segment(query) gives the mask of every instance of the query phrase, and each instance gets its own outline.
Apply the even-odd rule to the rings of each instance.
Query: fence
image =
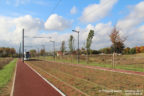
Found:
[[[87,60],[87,55],[80,55],[79,61],[80,64],[84,64],[96,66],[105,67],[111,68],[122,69],[131,70],[144,72],[144,54],[127,55],[120,55],[114,54],[116,55],[110,54],[103,54],[101,55],[89,55],[89,57]],[[54,60],[59,62],[70,63],[77,64],[77,55],[64,55],[62,56],[56,56],[55,58],[52,56],[41,56],[38,58],[37,56],[37,59],[49,60],[53,61]]]

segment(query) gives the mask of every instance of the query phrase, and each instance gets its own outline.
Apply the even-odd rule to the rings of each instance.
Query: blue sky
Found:
[[[73,19],[74,21],[73,26],[82,25],[80,26],[85,26],[87,25],[80,22],[79,23],[79,18],[81,15],[84,8],[91,4],[99,3],[100,1],[101,0],[1,0],[0,3],[0,15],[5,16],[16,17],[23,16],[28,14],[34,17],[39,18],[42,20],[46,21],[49,16],[51,15],[50,12],[55,13],[68,19]],[[131,6],[136,4],[144,0],[119,0],[114,6],[110,13],[109,13],[107,17],[93,23],[91,24],[96,24],[99,22],[106,22],[111,21],[115,24],[116,21],[122,18],[126,15],[127,15],[129,11],[128,6]],[[76,6],[78,11],[77,14],[72,15],[71,16],[70,11],[73,6]],[[24,1],[24,4],[22,3],[15,4],[19,1]],[[59,5],[56,7],[56,6],[56,4],[60,1]],[[52,9],[55,8],[55,6],[56,8],[56,9],[52,12]]]
[[[14,28],[18,29],[18,25],[24,25],[18,22],[25,22],[20,19],[20,17],[24,19],[24,18],[35,20],[34,24],[37,20],[34,19],[39,19],[39,22],[45,23],[41,26],[48,26],[45,28],[35,28],[39,25],[30,25],[35,27],[33,29],[27,28],[31,31],[36,31],[34,35],[42,33],[43,34],[48,35],[56,33],[56,34],[61,36],[70,35],[72,29],[78,29],[83,31],[87,31],[88,24],[94,27],[99,26],[97,27],[102,26],[105,24],[109,25],[110,27],[114,25],[120,25],[121,22],[121,21],[125,23],[126,24],[127,17],[133,18],[129,15],[131,14],[138,13],[136,12],[132,12],[135,11],[136,7],[139,3],[144,2],[143,0],[110,0],[111,3],[107,4],[108,2],[105,1],[109,1],[107,0],[0,0],[0,18],[6,20],[6,25],[7,23],[7,19],[10,18],[13,23],[13,19],[17,23],[14,22],[14,27],[9,31],[14,31],[16,35],[16,32]],[[54,18],[59,20],[61,18],[59,22],[63,21],[62,25],[66,25],[62,27],[64,28],[54,28],[52,25],[58,24],[57,20],[52,22],[46,20],[51,17],[50,16]],[[124,27],[122,23],[121,25],[121,29],[122,29],[126,32],[121,33],[123,34],[127,32],[126,31],[137,30],[139,29],[133,28],[133,25],[129,30],[128,28],[124,29],[123,29]],[[137,26],[143,30],[141,27],[143,26],[143,22],[138,21],[138,25],[132,24],[135,26]],[[75,5],[75,9],[76,8],[74,13],[73,14],[70,12]],[[104,11],[104,12],[93,13],[96,11],[100,10]],[[89,16],[94,14],[94,15],[97,19]],[[105,44],[101,45],[101,43],[99,48],[104,47]],[[103,4],[102,6],[101,2],[105,2],[107,3],[105,5]],[[0,41],[9,42],[9,41],[2,39],[4,40],[0,40]],[[134,35],[132,31],[131,33],[127,33],[130,35]],[[84,17],[85,15],[88,11],[88,16]],[[142,7],[143,9],[143,5],[139,5],[141,9]],[[55,22],[57,23],[51,25],[51,23]],[[29,17],[24,17],[29,14]],[[89,20],[89,18],[93,18],[94,19]],[[106,7],[110,9],[104,9]],[[138,17],[137,17],[135,18],[142,19]],[[103,42],[101,41],[95,41],[98,42]],[[105,7],[103,9],[103,10],[102,9],[103,6]],[[0,21],[1,25],[3,24]],[[52,26],[52,28],[48,27]],[[58,6],[55,5],[59,4],[58,5]],[[52,9],[56,8],[55,9],[55,10]],[[29,22],[26,23],[29,24]],[[61,27],[63,26],[58,26]],[[133,45],[128,45],[131,46]]]

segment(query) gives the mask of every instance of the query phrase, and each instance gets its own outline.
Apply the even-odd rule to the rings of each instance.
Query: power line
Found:
[[[59,0],[56,5],[52,10],[50,13],[51,15],[54,11],[58,6],[62,0]]]

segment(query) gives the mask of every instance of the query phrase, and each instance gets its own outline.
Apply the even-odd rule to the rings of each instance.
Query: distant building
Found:
[[[73,55],[77,55],[77,51],[73,51],[72,54]]]
[[[64,54],[60,51],[57,51],[57,56],[62,56]]]

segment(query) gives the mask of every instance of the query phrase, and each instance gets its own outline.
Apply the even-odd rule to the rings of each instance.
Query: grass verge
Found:
[[[17,59],[15,59],[8,64],[3,67],[4,68],[0,70],[0,92],[1,94],[1,89],[8,83],[12,76],[16,63]]]

